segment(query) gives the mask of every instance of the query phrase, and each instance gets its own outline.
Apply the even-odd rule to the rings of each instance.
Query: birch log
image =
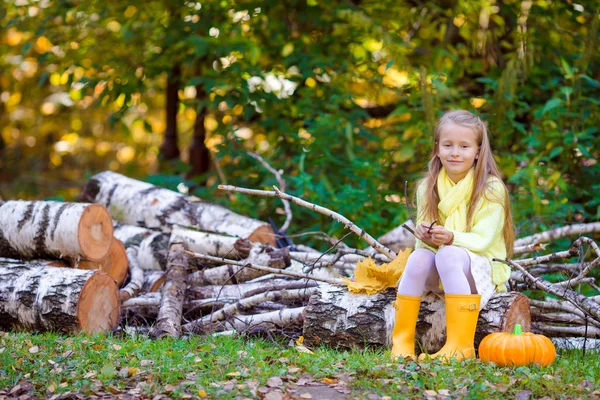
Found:
[[[170,246],[169,252],[168,265],[165,282],[162,288],[162,293],[161,302],[156,324],[151,331],[150,335],[155,338],[160,338],[166,336],[177,338],[181,337],[181,320],[186,287],[187,275],[187,271],[190,262],[190,258],[188,254],[184,252],[185,248],[181,243],[175,243]]]
[[[106,332],[115,328],[119,320],[119,310],[118,289],[114,280],[105,273],[98,271],[91,271],[67,268],[43,267],[26,261],[19,263],[0,262],[0,329],[34,330],[39,331],[53,330],[70,333],[81,331],[89,333]]]
[[[144,281],[142,287],[142,292],[146,292],[150,293],[157,292],[162,286],[164,282],[166,277],[164,272],[160,271],[144,271]]]
[[[123,243],[126,249],[133,246],[138,247],[138,261],[141,268],[146,271],[151,270],[163,271],[166,270],[168,246],[170,234],[141,227],[126,224],[114,223],[114,236]]]
[[[206,232],[202,232],[174,225],[171,235],[170,242],[183,242],[190,251],[211,256],[239,259],[244,259],[248,257],[252,246],[251,242],[245,239]]]
[[[396,296],[396,290],[392,289],[382,293],[370,296],[348,292],[346,288],[322,283],[320,291],[311,297],[305,311],[303,333],[306,342],[310,344],[324,344],[348,348],[363,348],[369,346],[390,346],[395,317],[395,311],[392,304]],[[525,331],[530,330],[529,300],[525,295],[515,292],[494,295],[480,314],[475,339],[476,346],[489,333],[500,331],[510,331],[516,323],[520,323]],[[445,305],[442,299],[432,294],[423,297],[416,330],[416,351],[436,352],[445,344]]]
[[[88,201],[104,205],[111,213],[116,220],[129,224],[161,229],[166,232],[170,232],[173,224],[192,227],[205,231],[221,233],[254,241],[275,245],[274,233],[270,225],[264,222],[234,213],[226,208],[215,204],[123,176],[113,172],[107,171],[95,175],[88,181],[83,191],[83,198]]]
[[[191,286],[216,285],[222,285],[230,283],[244,282],[262,275],[266,275],[268,273],[259,270],[243,266],[235,265],[222,265],[222,266],[201,270],[190,274],[188,282]],[[290,265],[291,261],[289,257],[289,248],[284,248],[275,250],[267,245],[253,247],[248,258],[244,261],[251,264],[264,265],[274,268],[282,269]]]
[[[121,241],[115,238],[113,238],[108,254],[104,258],[97,262],[85,260],[83,260],[73,266],[77,268],[90,270],[97,269],[110,275],[116,281],[119,288],[124,282],[128,272],[128,261],[125,247]]]
[[[112,240],[113,229],[110,215],[104,207],[96,204],[54,202],[50,201],[17,201],[5,201],[0,204],[0,256],[18,258],[65,258],[76,260],[83,258],[93,261],[99,261],[108,253]]]

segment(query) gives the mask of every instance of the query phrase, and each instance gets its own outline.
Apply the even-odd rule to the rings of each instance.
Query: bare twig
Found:
[[[513,253],[515,255],[528,253],[540,251],[545,249],[547,245],[546,243],[539,243],[535,242],[537,243],[533,243],[517,247],[514,248]]]
[[[350,230],[366,241],[369,244],[376,250],[385,255],[391,259],[395,259],[397,255],[392,251],[380,243],[365,231],[356,225],[345,217],[338,213],[321,206],[316,205],[281,191],[276,186],[274,191],[269,191],[241,188],[228,185],[219,185],[218,188],[227,191],[237,192],[252,195],[283,198],[288,200],[295,204],[312,210],[327,216],[331,217],[344,225],[345,228]]]
[[[533,275],[522,266],[509,259],[505,260],[493,259],[497,261],[505,263],[520,271],[531,283],[534,287],[554,295],[565,299],[589,314],[598,321],[600,321],[600,305],[593,300],[581,294],[570,289],[552,284],[539,277]]]
[[[286,183],[282,176],[282,170],[277,171],[268,164],[261,156],[257,154],[252,152],[248,152],[248,154],[257,160],[268,170],[275,175],[275,177],[282,191],[285,192],[286,188]],[[282,198],[283,203],[286,216],[286,219],[284,223],[279,229],[280,231],[284,232],[288,229],[292,219],[292,211],[288,200]]]

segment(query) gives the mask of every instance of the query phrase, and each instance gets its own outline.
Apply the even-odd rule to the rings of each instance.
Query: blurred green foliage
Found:
[[[462,108],[476,112],[489,123],[493,148],[512,193],[514,215],[521,235],[557,225],[598,219],[600,215],[599,114],[600,73],[597,50],[599,21],[597,2],[485,0],[406,1],[373,0],[337,1],[293,0],[285,2],[243,1],[173,1],[21,0],[4,4],[0,37],[0,126],[1,131],[0,195],[6,198],[76,198],[84,181],[92,174],[107,168],[177,190],[187,169],[186,160],[162,166],[158,155],[163,132],[166,77],[175,62],[182,65],[181,105],[178,117],[181,149],[188,148],[197,108],[208,106],[206,143],[213,155],[213,169],[208,175],[186,181],[192,193],[261,219],[272,216],[280,226],[285,218],[278,200],[225,194],[215,189],[220,182],[252,188],[269,188],[276,183],[275,177],[245,152],[256,151],[275,168],[283,170],[289,193],[341,213],[372,234],[378,236],[409,218],[404,201],[404,181],[413,189],[430,156],[432,127],[444,110]],[[341,237],[344,227],[319,214],[293,206],[294,218],[289,234],[320,230]],[[195,101],[195,85],[203,85],[208,95],[203,105]]]

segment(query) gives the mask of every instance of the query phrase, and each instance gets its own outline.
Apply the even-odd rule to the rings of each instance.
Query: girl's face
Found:
[[[473,166],[478,155],[479,149],[476,132],[473,129],[456,124],[452,122],[448,122],[441,127],[437,145],[437,154],[442,164],[446,169],[448,175],[452,181],[456,183],[466,176],[468,172]]]

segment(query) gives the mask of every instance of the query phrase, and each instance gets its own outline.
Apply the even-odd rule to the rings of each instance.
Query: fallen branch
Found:
[[[282,176],[282,170],[277,171],[266,162],[261,156],[257,154],[252,152],[248,152],[248,154],[257,160],[268,170],[275,175],[275,177],[281,189],[284,193],[286,189],[286,183]],[[286,217],[284,224],[278,230],[284,232],[288,229],[292,219],[292,212],[290,204],[287,199],[282,199],[283,204]]]
[[[516,248],[534,243],[545,242],[572,235],[578,235],[596,232],[600,232],[600,222],[595,222],[593,223],[572,225],[561,227],[516,240],[514,246]]]
[[[306,299],[318,290],[316,287],[309,288],[286,290],[262,293],[242,299],[235,303],[224,307],[220,310],[202,318],[188,323],[183,326],[183,329],[189,332],[198,332],[203,331],[217,321],[224,320],[243,311],[251,308],[261,303],[271,301]]]
[[[313,204],[299,198],[280,191],[276,186],[274,191],[269,191],[241,188],[229,185],[219,185],[218,188],[222,190],[242,193],[252,195],[256,195],[270,197],[276,197],[288,200],[295,204],[312,210],[332,218],[343,224],[345,228],[350,230],[363,239],[376,250],[391,259],[395,259],[397,255],[392,251],[380,243],[365,231],[340,214],[324,207]]]
[[[161,338],[165,336],[170,336],[175,338],[179,338],[181,334],[181,317],[183,306],[189,262],[189,257],[183,245],[179,243],[175,243],[170,246],[168,259],[167,263],[168,267],[166,274],[166,279],[162,289],[161,305],[157,319],[156,324],[150,332],[150,336],[154,338]]]
[[[274,268],[242,262],[239,261],[210,256],[186,251],[187,253],[195,258],[210,261],[224,263],[241,267],[246,267],[255,269],[261,271],[275,274],[276,275],[282,275],[291,276],[297,278],[308,279],[342,286],[346,286],[345,282],[341,280],[328,279],[324,278],[319,278],[304,274],[289,271],[281,270]]]

